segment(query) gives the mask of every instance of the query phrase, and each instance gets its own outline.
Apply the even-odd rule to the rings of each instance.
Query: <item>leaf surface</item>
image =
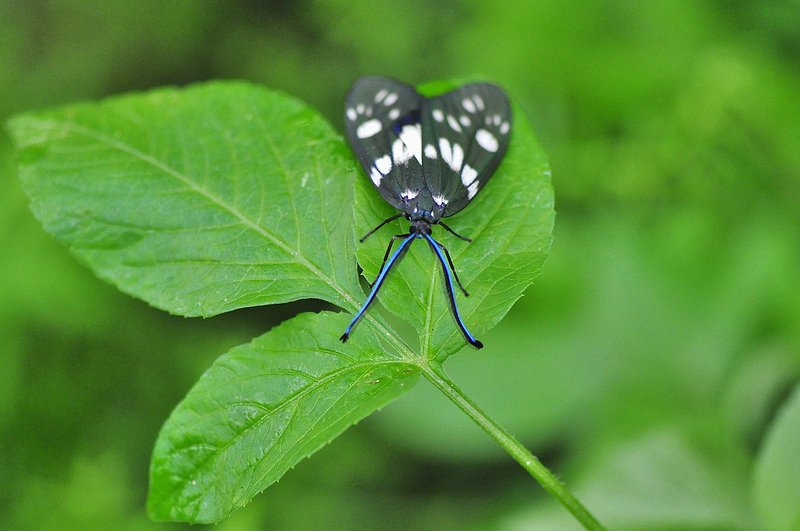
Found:
[[[352,192],[356,164],[340,137],[311,108],[283,95],[243,83],[226,82],[155,91],[17,117],[9,125],[19,151],[20,174],[36,215],[50,232],[104,279],[159,308],[187,316],[207,316],[242,307],[317,297],[354,312],[365,297],[355,269],[352,206],[355,202],[359,235],[393,213],[363,177]],[[352,313],[303,314],[220,357],[175,410],[161,431],[153,454],[148,508],[152,518],[196,522],[218,522],[354,423],[409,389],[429,357],[442,360],[465,344],[447,308],[439,267],[429,249],[418,244],[384,287],[381,300],[390,311],[406,319],[421,334],[421,354],[408,347],[399,333],[370,311],[346,345],[338,341]],[[553,220],[552,195],[546,161],[520,111],[505,163],[472,205],[446,223],[476,240],[470,245],[437,235],[450,249],[460,276],[473,294],[466,300],[459,296],[463,317],[478,335],[498,322],[535,276],[547,252]],[[375,236],[358,251],[369,278],[375,277],[386,240]]]
[[[361,293],[355,273],[349,211],[353,168],[341,139],[316,112],[289,96],[240,82],[216,82],[183,89],[163,89],[14,118],[8,123],[19,152],[19,172],[35,213],[50,233],[66,244],[103,279],[163,310],[186,316],[207,316],[242,307],[315,298],[350,307]]]
[[[347,322],[344,314],[321,313],[299,315],[251,342],[233,349],[219,358],[172,413],[157,441],[152,462],[148,510],[154,519],[199,522],[219,521],[279,478],[299,461],[329,442],[347,428],[409,389],[417,379],[416,367],[384,353],[377,336],[368,327],[362,330],[358,341],[343,345],[338,341],[336,332]]]

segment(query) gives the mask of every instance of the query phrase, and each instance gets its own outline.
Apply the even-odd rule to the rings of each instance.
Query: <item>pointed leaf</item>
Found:
[[[199,381],[173,413],[163,428],[154,451],[148,507],[152,519],[197,522],[216,522],[246,503],[305,457],[313,453],[347,428],[409,389],[417,377],[416,367],[384,353],[380,342],[368,326],[359,332],[359,340],[343,345],[335,338],[346,323],[347,314],[300,314],[247,345],[240,346],[221,356]]]
[[[101,277],[157,307],[186,316],[208,316],[241,307],[290,301],[312,297],[350,306],[362,295],[354,270],[350,210],[353,166],[339,137],[317,113],[291,97],[241,82],[216,82],[183,89],[165,89],[16,117],[8,123],[19,152],[19,172],[35,212],[48,231],[67,245]]]

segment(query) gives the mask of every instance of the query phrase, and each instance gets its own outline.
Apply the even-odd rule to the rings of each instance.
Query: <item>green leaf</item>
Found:
[[[279,478],[299,461],[329,442],[347,428],[407,390],[417,380],[416,366],[386,354],[376,335],[367,327],[361,330],[358,340],[344,345],[337,340],[337,332],[346,325],[347,316],[343,314],[300,314],[247,345],[239,346],[222,356],[204,375],[173,413],[163,428],[155,447],[152,464],[148,509],[152,519],[198,522],[219,521]]]
[[[352,196],[355,165],[340,137],[312,110],[289,97],[242,83],[211,83],[181,90],[165,89],[18,117],[9,124],[19,150],[20,173],[36,214],[43,224],[101,277],[156,306],[185,316],[210,315],[241,307],[315,297],[354,311],[365,297],[356,273],[352,218],[349,208],[355,201],[360,234],[392,213],[362,175]],[[258,339],[222,356],[176,409],[161,432],[153,456],[148,506],[152,518],[201,522],[219,521],[348,427],[409,388],[434,355],[441,361],[465,344],[451,320],[434,257],[421,248],[412,251],[382,298],[387,307],[420,330],[423,357],[407,346],[399,334],[370,313],[346,346],[337,340],[352,315],[327,313],[298,316]],[[462,306],[463,315],[478,334],[497,323],[536,275],[549,247],[553,219],[552,194],[546,162],[521,112],[517,110],[512,143],[503,165],[473,205],[447,223],[476,240],[468,246],[448,243],[462,278],[473,294]],[[359,252],[369,276],[376,274],[384,243],[375,237]]]
[[[35,213],[49,232],[66,244],[101,277],[125,291],[171,313],[189,316],[208,316],[242,307],[314,298],[352,307],[361,296],[354,265],[350,212],[341,206],[351,204],[353,165],[339,137],[316,112],[291,97],[240,82],[217,82],[183,89],[165,89],[16,117],[8,123],[19,152],[19,171]]]
[[[474,240],[470,243],[456,239],[442,229],[434,228],[434,236],[449,249],[459,276],[470,294],[467,299],[458,291],[457,300],[461,314],[472,333],[479,338],[500,321],[538,274],[550,247],[554,215],[554,202],[549,169],[544,153],[539,146],[524,114],[519,107],[515,107],[511,144],[502,164],[486,186],[464,210],[445,221],[455,231]],[[453,319],[446,297],[440,265],[427,245],[412,245],[410,252],[392,272],[381,289],[379,300],[384,307],[419,331],[421,355],[442,361],[467,344]],[[355,235],[359,237],[396,212],[381,199],[368,178],[360,175],[356,182],[355,204],[356,208]],[[391,223],[358,247],[357,256],[368,280],[372,281],[377,275],[389,236],[408,232],[408,223],[404,220]]]
[[[754,501],[762,520],[762,524],[765,529],[782,530],[797,530],[800,526],[800,457],[798,453],[798,447],[800,440],[800,386],[797,386],[770,429],[763,448],[759,454],[755,470]]]

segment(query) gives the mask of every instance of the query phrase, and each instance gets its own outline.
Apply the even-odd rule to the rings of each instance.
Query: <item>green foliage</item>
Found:
[[[278,479],[301,459],[313,453],[351,425],[401,394],[416,380],[417,372],[415,366],[381,352],[380,339],[369,329],[363,330],[358,341],[345,347],[336,339],[346,321],[325,313],[299,315],[250,343],[236,348],[220,357],[195,386],[166,423],[155,449],[151,471],[150,514],[158,519],[198,522],[217,522]]]
[[[157,307],[186,316],[211,316],[231,309],[314,297],[355,311],[363,298],[353,259],[353,219],[348,207],[355,202],[359,226],[380,222],[375,191],[360,180],[352,200],[353,172],[341,140],[307,107],[286,96],[242,83],[213,83],[182,90],[168,89],[14,118],[8,122],[19,152],[19,172],[35,211],[45,227],[101,277]],[[420,332],[422,352],[407,348],[400,334],[370,314],[348,346],[337,341],[345,320],[330,312],[296,317],[252,343],[232,350],[218,361],[178,407],[162,431],[153,456],[149,510],[154,518],[213,523],[228,515],[347,428],[402,393],[429,358],[442,361],[465,345],[451,322],[440,319],[448,310],[437,281],[441,273],[433,258],[416,252],[383,302],[400,316],[405,308],[420,308],[411,322]],[[457,216],[452,224],[474,227],[472,249],[453,253],[465,270],[464,281],[473,293],[464,313],[485,331],[500,320],[537,274],[549,247],[553,218],[553,201],[546,161],[523,117],[519,116],[509,153],[490,186],[496,196],[475,202],[473,219]],[[378,249],[359,254],[368,275],[377,273]]]
[[[796,1],[644,3],[582,0],[407,2],[364,0],[291,3],[215,2],[13,2],[0,0],[0,122],[15,114],[155,87],[218,79],[241,79],[283,90],[309,103],[340,131],[342,97],[358,75],[387,74],[412,82],[443,78],[487,78],[505,85],[532,123],[552,166],[559,211],[551,254],[535,284],[484,339],[487,348],[448,358],[447,372],[476,402],[557,471],[609,528],[767,528],[783,525],[800,502],[776,469],[796,470],[797,440],[785,419],[800,372],[800,245],[800,179],[798,96],[800,92],[800,7]],[[327,308],[316,302],[250,307],[203,320],[172,317],[118,291],[83,267],[29,214],[8,137],[0,130],[0,465],[0,529],[64,528],[164,529],[144,513],[148,460],[163,420],[220,353],[244,344],[296,313]],[[528,482],[489,438],[424,381],[401,398],[355,425],[218,526],[223,529],[420,528],[571,528],[571,517]],[[383,254],[387,230],[350,250],[374,261]],[[392,313],[370,310],[374,319],[385,317],[416,349],[415,331]],[[383,287],[405,285],[416,250]],[[473,246],[444,236],[451,251],[467,261]],[[358,186],[366,185],[343,150],[343,168]],[[374,336],[367,320],[354,331],[353,342]],[[462,230],[470,237],[475,204],[464,212]],[[454,326],[444,314],[440,329],[447,334]],[[492,184],[477,200],[491,200]],[[346,312],[362,301],[360,289]]]
[[[157,307],[183,316],[210,316],[242,307],[315,297],[343,305],[359,290],[353,270],[350,218],[341,205],[350,203],[352,171],[344,147],[325,123],[306,107],[288,98],[240,84],[211,84],[181,92],[171,89],[114,99],[98,105],[80,105],[52,112],[20,117],[9,122],[20,152],[20,174],[36,214],[49,232],[66,244],[102,278]]]

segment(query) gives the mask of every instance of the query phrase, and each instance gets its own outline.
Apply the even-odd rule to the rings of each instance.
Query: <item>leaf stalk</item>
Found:
[[[600,523],[578,499],[531,453],[524,446],[477,406],[446,374],[440,364],[431,363],[420,367],[421,371],[425,378],[444,394],[491,437],[535,479],[542,487],[552,495],[588,530],[601,530],[605,529]]]

